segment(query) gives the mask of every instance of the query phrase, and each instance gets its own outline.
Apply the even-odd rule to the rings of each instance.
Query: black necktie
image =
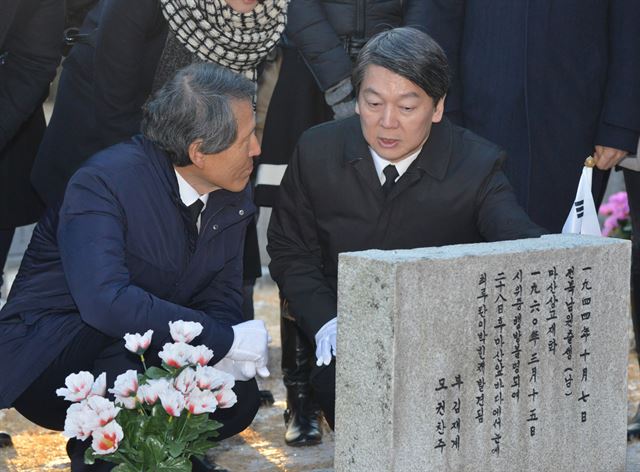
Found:
[[[187,207],[189,215],[191,228],[195,226],[197,234],[197,221],[200,214],[204,205],[201,199],[197,199],[196,201]]]
[[[395,184],[397,178],[399,174],[395,166],[389,163],[383,170],[384,176],[385,174],[386,179],[382,187],[383,192],[385,196],[388,196],[391,190]]]
[[[201,199],[197,199],[196,201],[187,207],[188,214],[189,218],[188,230],[189,234],[189,243],[192,253],[195,248],[198,235],[197,221],[200,214],[204,205]]]

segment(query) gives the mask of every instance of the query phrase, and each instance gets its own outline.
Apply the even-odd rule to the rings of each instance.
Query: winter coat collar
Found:
[[[397,189],[392,194],[396,194],[416,179],[421,177],[422,173],[426,173],[438,181],[442,181],[445,177],[451,159],[453,131],[451,123],[444,117],[441,122],[433,124],[430,134],[419,155],[409,168],[404,176],[398,182]],[[354,166],[369,185],[374,189],[378,189],[380,185],[370,153],[368,145],[363,136],[358,116],[345,120],[345,133],[344,162]]]
[[[144,150],[145,155],[149,156],[154,170],[174,203],[179,206],[184,206],[180,198],[178,184],[174,169],[169,157],[166,152],[162,150],[150,140],[141,135],[139,135],[133,138]],[[216,204],[207,204],[202,217],[213,211],[214,207],[220,208],[221,206],[230,205],[236,206],[250,204],[247,200],[250,200],[250,188],[249,185],[241,192],[233,192],[223,189],[217,190],[210,195],[210,202]]]

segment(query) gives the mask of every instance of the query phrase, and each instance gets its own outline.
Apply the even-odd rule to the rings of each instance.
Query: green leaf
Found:
[[[191,472],[192,468],[192,465],[189,459],[184,457],[178,457],[176,458],[169,459],[161,464],[157,464],[153,471],[157,472]]]
[[[147,466],[152,466],[160,463],[166,459],[167,455],[165,450],[165,446],[160,440],[152,436],[148,436],[150,437],[146,437],[142,445],[143,452],[144,462]]]
[[[123,463],[118,465],[114,468],[113,467],[112,472],[140,472],[141,468],[136,468],[131,466],[131,465]]]
[[[181,441],[173,441],[167,445],[167,450],[169,454],[172,458],[176,458],[180,456],[184,452],[185,446],[185,442]]]
[[[155,366],[151,366],[153,367],[149,367],[145,373],[145,376],[150,379],[158,379],[166,377],[169,377],[169,374],[165,370]]]
[[[84,463],[90,465],[94,464],[95,462],[95,455],[94,450],[90,447],[89,447],[85,450],[84,457]]]

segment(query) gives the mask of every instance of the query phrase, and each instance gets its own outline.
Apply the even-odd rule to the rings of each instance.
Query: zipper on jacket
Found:
[[[356,0],[356,23],[355,38],[365,38],[365,23],[366,19],[365,4],[365,0]]]

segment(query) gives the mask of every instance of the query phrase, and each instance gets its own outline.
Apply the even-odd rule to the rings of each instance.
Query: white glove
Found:
[[[316,366],[328,365],[332,362],[332,356],[336,356],[337,317],[335,317],[321,327],[315,336],[316,344],[316,357],[317,359]]]
[[[268,377],[270,374],[267,368],[268,358],[268,343],[270,340],[265,324],[262,320],[250,320],[231,327],[234,332],[234,341],[229,351],[225,357],[233,361],[237,361],[253,363],[253,372],[263,377]],[[241,369],[244,373],[248,374],[252,369],[245,365]]]
[[[256,364],[251,361],[235,361],[225,357],[216,364],[214,366],[215,368],[225,372],[233,376],[236,381],[247,381],[255,377],[256,373]]]

